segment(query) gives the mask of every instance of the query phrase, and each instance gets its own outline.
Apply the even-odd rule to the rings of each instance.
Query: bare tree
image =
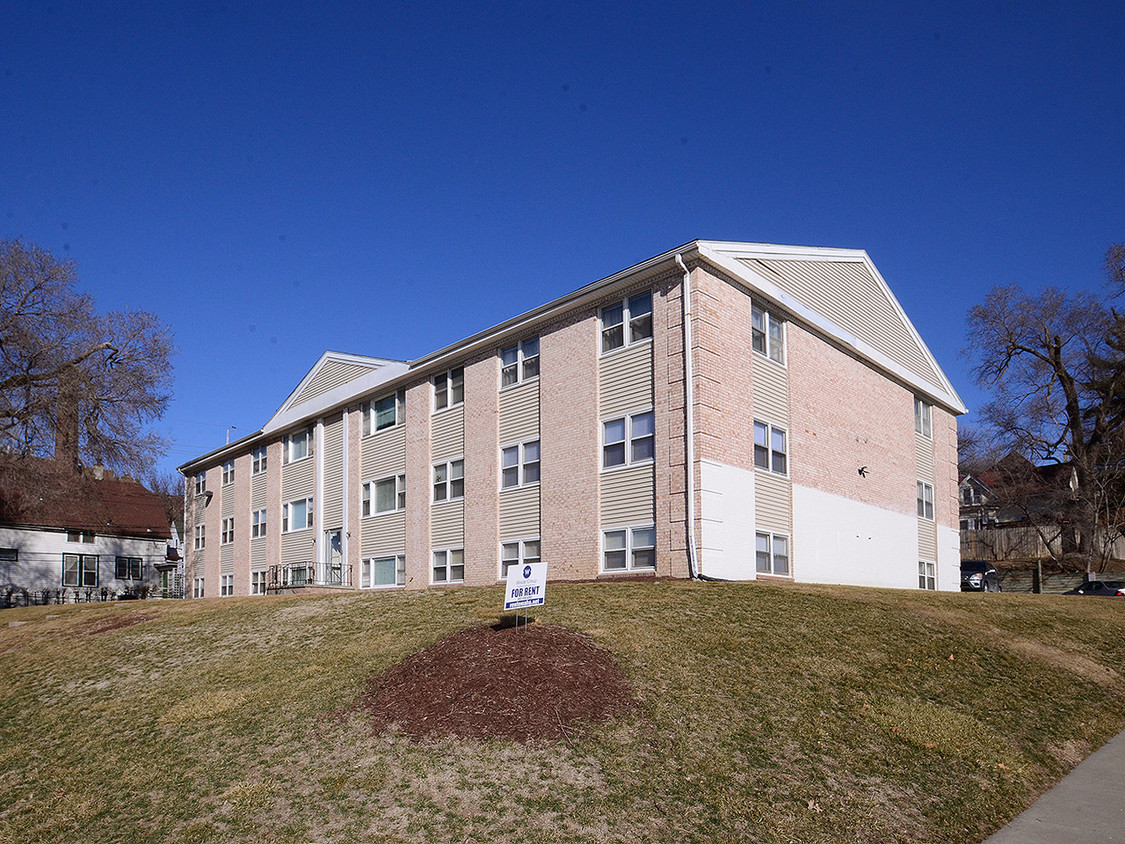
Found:
[[[141,475],[151,465],[166,443],[146,427],[162,415],[170,396],[173,344],[170,330],[154,315],[144,311],[97,313],[91,296],[77,291],[74,263],[57,260],[48,252],[18,240],[0,240],[0,449],[10,455],[46,457],[52,455],[67,462],[106,465],[120,472]]]
[[[1017,286],[996,287],[969,314],[968,353],[975,361],[974,375],[978,385],[992,392],[993,398],[981,409],[981,423],[1004,448],[1020,453],[1036,464],[1066,464],[1072,471],[1066,494],[1057,498],[1051,514],[1043,514],[1076,535],[1067,548],[1087,570],[1102,570],[1113,547],[1108,541],[1119,533],[1125,513],[1118,505],[1119,469],[1125,456],[1121,434],[1125,401],[1125,343],[1125,327],[1109,305],[1110,296],[1099,296],[1086,292],[1068,293],[1053,287],[1031,295]],[[1114,262],[1125,256],[1124,246],[1116,246],[1106,258],[1112,282]]]

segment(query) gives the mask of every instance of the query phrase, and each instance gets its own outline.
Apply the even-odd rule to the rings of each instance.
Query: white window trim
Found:
[[[936,562],[925,560],[919,560],[919,589],[930,591],[936,590],[937,573],[936,568]]]
[[[933,484],[918,479],[916,487],[916,503],[918,512],[917,517],[927,521],[935,521],[935,512],[934,491]]]
[[[464,584],[464,571],[460,579],[453,579],[448,575],[453,565],[450,561],[450,556],[452,552],[461,552],[461,562],[458,564],[464,569],[465,564],[464,551],[463,546],[433,548],[430,557],[430,581],[432,585],[449,585]],[[447,576],[445,580],[437,580],[434,575],[435,567],[435,557],[439,554],[444,554],[445,563],[443,567],[447,571]]]
[[[506,546],[517,546],[517,558],[507,561],[509,566],[516,565],[521,566],[527,563],[536,563],[541,562],[542,555],[541,540],[539,536],[501,540],[499,548],[499,579],[502,581],[506,579],[504,552]],[[528,555],[528,543],[536,543],[538,550],[538,554]]]
[[[61,583],[63,587],[74,588],[94,588],[100,586],[100,558],[97,554],[64,553],[62,557]],[[67,567],[68,559],[72,564],[76,565],[77,583],[71,583],[67,581]],[[93,573],[94,578],[92,583],[86,583],[86,573]]]
[[[315,500],[311,497],[300,499],[293,499],[282,504],[282,533],[287,534],[299,532],[305,530],[311,529],[315,523],[313,505]],[[303,501],[306,505],[306,524],[301,527],[294,527],[289,524],[289,510],[290,506]]]
[[[932,416],[933,406],[919,397],[915,397],[914,402],[915,427],[916,433],[927,439],[932,439]]]
[[[361,567],[360,584],[361,589],[383,590],[404,588],[406,581],[406,559],[405,554],[387,553],[389,554],[375,554],[362,559],[361,566],[368,566],[368,573],[369,581],[367,585],[363,585],[363,572]],[[375,562],[395,560],[395,582],[390,584],[375,584]]]
[[[365,437],[391,430],[405,424],[405,390],[399,390],[394,393],[383,395],[378,398],[365,402],[362,409],[362,435]],[[393,423],[376,428],[376,405],[389,399],[393,400],[395,408],[395,417]]]
[[[434,463],[431,470],[431,503],[436,504],[443,504],[453,501],[459,501],[464,499],[464,457],[459,457],[447,461]],[[445,467],[446,477],[443,483],[446,493],[445,498],[437,498],[436,489],[438,482],[435,477],[436,471],[439,467]],[[455,480],[461,480],[461,493],[457,496],[452,495],[452,485]],[[461,463],[461,475],[457,479],[452,476],[453,464]]]
[[[654,305],[654,298],[651,290],[640,290],[626,297],[619,301],[610,303],[599,308],[598,316],[599,324],[599,355],[611,354],[644,343],[651,343],[654,331],[653,323]],[[606,349],[606,333],[607,329],[604,318],[605,311],[619,306],[622,310],[622,318],[620,324],[622,332],[622,344]],[[631,301],[647,295],[649,296],[649,309],[636,315],[632,314]],[[643,322],[644,316],[648,316],[648,334],[632,340],[633,324],[639,320]]]
[[[232,459],[226,461],[222,464],[221,481],[221,485],[225,486],[234,483],[235,461]]]
[[[786,320],[776,314],[768,308],[755,302],[751,302],[751,320],[752,338],[751,349],[754,353],[783,367],[787,365],[787,353]],[[754,349],[753,334],[755,330],[753,323],[755,312],[762,313],[764,320],[764,350]],[[775,345],[774,328],[775,324],[777,328],[779,351],[775,358]]]
[[[601,445],[600,464],[602,472],[609,472],[623,469],[633,466],[654,463],[656,438],[655,433],[655,413],[653,407],[646,410],[635,411],[627,415],[608,418],[601,421]],[[607,426],[616,422],[624,422],[624,441],[614,441],[611,445],[623,444],[624,448],[624,462],[614,464],[610,466],[606,466],[606,432]],[[636,419],[648,415],[652,416],[653,434],[636,437],[633,430]],[[653,455],[648,457],[635,458],[636,443],[651,436],[653,443]]]
[[[234,595],[234,574],[220,574],[220,597],[230,597]]]
[[[538,379],[540,374],[540,338],[537,336],[532,338],[527,338],[511,345],[501,348],[497,353],[500,360],[500,389],[504,390]],[[510,367],[515,367],[515,380],[504,384],[504,371]],[[514,349],[516,353],[516,358],[514,362],[506,365],[504,361],[504,354]],[[535,372],[531,375],[527,375],[528,362],[535,360]],[[534,354],[527,354],[527,345],[534,343]]]
[[[787,429],[759,419],[754,419],[753,442],[754,452],[752,456],[755,470],[768,472],[784,477],[788,477],[790,464],[789,443]],[[757,462],[757,451],[759,447],[757,441],[757,432],[758,426],[764,427],[766,432],[766,453],[768,466],[759,466]],[[779,451],[773,447],[774,432],[780,433],[784,440],[784,450]],[[778,471],[776,467],[776,456],[779,452],[783,456],[785,464],[785,471]]]
[[[205,577],[195,577],[193,580],[193,589],[192,598],[201,598],[205,597]]]
[[[541,443],[537,437],[536,439],[500,446],[500,475],[499,479],[501,492],[540,485],[542,460]],[[504,473],[506,468],[516,468],[517,483],[505,485]],[[505,466],[504,462],[505,452],[512,449],[516,449],[517,461],[513,466]],[[527,461],[526,450],[529,445],[537,446],[538,455],[535,460]],[[526,478],[528,465],[536,465],[536,479],[530,481]]]
[[[656,546],[655,523],[634,525],[623,525],[601,529],[601,547],[599,569],[601,575],[626,574],[638,572],[656,572]],[[606,568],[607,534],[624,532],[626,541],[625,548],[612,550],[625,552],[625,568]],[[634,565],[635,551],[652,548],[653,554],[653,565]],[[635,541],[635,531],[653,531],[653,545],[637,545]]]
[[[268,508],[260,508],[251,512],[251,533],[250,535],[252,540],[265,538],[268,524]]]
[[[220,545],[231,545],[234,541],[234,516],[229,517],[223,517],[221,521],[221,530]]]
[[[432,412],[436,414],[463,405],[464,401],[464,366],[452,368],[443,373],[438,373],[431,377],[431,390]],[[453,402],[453,382],[455,373],[460,373],[461,398]],[[439,406],[438,400],[438,388],[437,384],[439,378],[445,378],[443,392],[446,404]]]
[[[251,475],[258,475],[264,473],[267,468],[267,447],[263,445],[254,449],[251,454]]]
[[[265,595],[267,592],[267,569],[263,568],[256,568],[251,570],[250,575],[250,595]]]
[[[206,471],[196,473],[194,480],[194,494],[197,496],[205,494],[206,490]]]
[[[287,465],[298,463],[313,457],[315,449],[315,433],[312,427],[288,434],[284,437],[283,444],[283,464]],[[304,455],[294,458],[291,453],[294,439],[302,436],[305,437],[307,442],[306,451]]]
[[[406,477],[404,473],[400,473],[366,481],[361,492],[361,518],[368,518],[406,511]],[[377,502],[377,485],[389,481],[395,481],[395,507],[388,510],[378,510],[376,506]]]
[[[791,538],[789,534],[765,531],[756,531],[754,551],[755,557],[755,573],[760,576],[789,578],[793,578],[793,555]],[[757,562],[757,541],[759,537],[767,537],[769,542],[770,567],[769,571],[759,570]],[[787,571],[783,572],[777,572],[777,562],[779,555],[777,551],[777,543],[779,539],[784,540],[786,545],[785,559]]]
[[[193,550],[201,550],[205,549],[205,525],[195,525],[193,531]]]

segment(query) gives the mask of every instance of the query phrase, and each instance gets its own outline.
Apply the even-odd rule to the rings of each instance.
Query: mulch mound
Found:
[[[574,723],[603,721],[633,705],[631,690],[611,655],[585,636],[564,628],[535,623],[517,628],[482,626],[466,629],[416,653],[369,682],[357,705],[385,730],[396,724],[400,731],[416,737],[435,736],[526,741],[532,738],[569,740],[568,727]]]

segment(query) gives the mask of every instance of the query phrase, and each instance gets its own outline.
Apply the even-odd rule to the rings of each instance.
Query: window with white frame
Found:
[[[539,340],[537,336],[500,350],[501,366],[501,387],[503,387],[530,380],[539,376]]]
[[[264,569],[256,569],[251,571],[250,592],[251,595],[265,595],[267,583],[267,571]]]
[[[395,393],[385,397],[365,403],[363,410],[363,435],[367,435],[390,428],[403,423],[405,419],[405,391],[400,390]]]
[[[462,404],[464,400],[464,372],[463,367],[459,367],[433,377],[434,409],[436,411]]]
[[[117,556],[115,559],[115,578],[119,580],[139,580],[143,579],[143,560],[141,557]]]
[[[757,532],[756,537],[756,572],[763,574],[769,574],[786,576],[790,574],[789,543],[789,538],[785,535],[762,532]]]
[[[774,314],[753,303],[751,308],[752,314],[751,326],[752,330],[752,346],[753,350],[781,364],[785,364],[784,321]]]
[[[99,580],[99,555],[79,554],[63,554],[62,585],[66,587],[97,587]]]
[[[651,570],[655,568],[655,528],[651,525],[603,531],[603,568],[604,572],[639,570]]]
[[[362,497],[362,515],[366,517],[371,515],[401,511],[406,509],[406,484],[405,473],[379,480],[363,484]]]
[[[224,517],[221,521],[221,544],[225,545],[233,543],[234,539],[234,517]]]
[[[193,530],[194,540],[193,546],[195,550],[201,550],[205,548],[205,525],[195,525]]]
[[[193,598],[203,598],[205,595],[205,579],[202,577],[193,578],[193,590],[192,592]]]
[[[601,349],[603,353],[649,339],[653,335],[652,318],[652,295],[650,290],[627,298],[621,302],[602,308],[600,313],[602,338]]]
[[[72,530],[67,532],[67,542],[71,543],[86,544],[93,544],[96,540],[96,536],[93,532],[87,531],[80,531]]]
[[[540,482],[540,444],[538,440],[528,442],[501,448],[501,488],[505,489],[536,484]]]
[[[918,565],[919,583],[919,588],[925,590],[936,590],[936,563],[931,561],[919,561]]]
[[[233,483],[234,477],[234,459],[223,462],[222,469],[221,482],[223,486]]]
[[[915,428],[917,433],[928,439],[932,438],[932,406],[921,399],[916,397],[914,400],[914,406]]]
[[[312,428],[286,435],[284,440],[283,463],[292,463],[312,456],[313,434]]]
[[[918,517],[928,520],[934,520],[934,494],[932,485],[922,481],[917,481],[917,513]]]
[[[206,472],[200,472],[195,475],[194,482],[194,491],[195,495],[203,495],[206,491]]]
[[[433,468],[433,501],[437,502],[464,498],[464,460],[455,460],[437,464]]]
[[[222,574],[220,577],[220,597],[234,596],[234,574]]]
[[[450,549],[433,550],[432,583],[455,583],[464,581],[464,553],[463,548],[454,548]]]
[[[267,468],[267,447],[263,445],[252,450],[251,474],[256,475],[265,472]]]
[[[754,464],[756,468],[782,475],[787,475],[787,439],[786,432],[782,429],[764,422],[754,421]]]
[[[406,582],[406,561],[404,555],[390,555],[386,556],[362,559],[360,573],[360,588],[379,588],[404,586]]]
[[[620,418],[604,421],[602,426],[603,436],[603,468],[609,468],[647,462],[654,460],[654,412],[648,411]]]
[[[299,499],[285,503],[282,508],[282,533],[288,533],[303,530],[313,527],[313,498]]]
[[[251,512],[251,538],[253,539],[265,537],[267,528],[267,509],[263,508]]]
[[[500,567],[500,578],[505,579],[511,566],[519,566],[524,564],[539,563],[541,559],[540,551],[541,547],[540,539],[538,537],[531,539],[526,539],[501,542]]]

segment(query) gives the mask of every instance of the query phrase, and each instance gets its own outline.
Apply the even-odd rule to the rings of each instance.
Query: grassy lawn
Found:
[[[552,585],[539,619],[587,633],[617,656],[641,704],[633,714],[571,732],[571,741],[522,744],[447,739],[422,741],[375,729],[350,706],[368,678],[458,629],[497,618],[503,594],[499,588],[29,608],[0,612],[0,842],[294,842],[321,841],[464,842],[969,842],[982,840],[1125,724],[1125,601],[1027,595],[942,594],[795,585],[662,582]]]

